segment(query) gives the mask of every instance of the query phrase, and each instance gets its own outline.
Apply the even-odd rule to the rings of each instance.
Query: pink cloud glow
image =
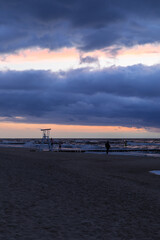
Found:
[[[69,48],[71,49],[64,48],[59,51],[50,51],[49,49],[45,49],[35,48],[34,49],[30,49],[22,50],[18,52],[15,54],[5,55],[1,58],[1,61],[3,57],[3,62],[4,60],[7,62],[11,62],[16,61],[14,62],[31,61],[40,61],[45,59],[46,60],[51,60],[55,59],[58,60],[62,59],[75,58],[79,57],[78,51],[74,48]]]
[[[41,137],[41,133],[40,129],[43,128],[50,128],[52,129],[51,134],[51,136],[56,138],[61,137],[65,138],[76,137],[82,137],[82,135],[85,137],[114,137],[123,136],[121,137],[138,134],[137,135],[141,134],[146,133],[146,130],[142,128],[133,128],[135,127],[130,128],[118,126],[112,127],[114,126],[78,126],[68,125],[46,124],[31,124],[19,123],[5,122],[1,122],[0,125],[1,137],[7,138],[14,137],[37,137],[37,138]]]
[[[114,51],[113,46],[112,48],[104,49],[86,53],[80,52],[75,48],[65,48],[55,51],[51,51],[48,49],[35,48],[31,49],[21,50],[14,54],[10,54],[0,55],[0,69],[3,70],[9,69],[16,70],[22,70],[33,69],[37,70],[40,69],[56,71],[63,70],[67,70],[72,68],[76,68],[90,66],[94,68],[101,68],[108,67],[113,65],[124,66],[137,64],[141,63],[142,64],[151,65],[158,64],[160,61],[159,55],[160,49],[160,45],[147,44],[145,45],[137,45],[133,47],[129,48],[124,47],[118,50]],[[95,58],[99,61],[98,65],[93,63],[91,66],[88,62],[80,66],[80,55],[84,58],[88,56]]]

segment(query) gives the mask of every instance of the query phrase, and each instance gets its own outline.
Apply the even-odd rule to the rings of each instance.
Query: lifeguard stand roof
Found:
[[[50,128],[48,129],[41,129],[41,131],[48,131],[52,129]]]

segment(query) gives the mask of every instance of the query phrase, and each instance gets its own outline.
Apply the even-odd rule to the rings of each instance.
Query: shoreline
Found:
[[[154,158],[160,157],[160,150],[153,150],[155,149],[147,150],[136,149],[134,150],[111,150],[109,151],[109,155],[127,156],[133,156],[142,157],[140,156],[147,157],[156,157]],[[60,151],[57,149],[53,149],[53,151],[51,152],[58,153],[56,152],[70,153],[74,153],[79,152],[77,153],[94,154],[101,154],[106,155],[106,150],[99,150],[77,149],[61,149]],[[48,152],[50,151],[46,148],[47,149],[38,150],[38,148],[26,147],[19,147],[17,143],[17,146],[0,146],[0,149],[22,149],[30,151],[43,152]]]
[[[54,239],[64,239],[74,240],[85,239],[89,240],[100,239],[119,240],[123,239],[132,240],[150,240],[159,239],[160,235],[159,227],[160,221],[159,215],[160,211],[160,176],[149,173],[150,170],[160,170],[160,163],[159,158],[116,155],[89,154],[79,153],[49,152],[30,152],[29,149],[17,148],[0,148],[0,209],[1,213],[0,226],[0,238],[5,239],[41,239],[47,240]]]

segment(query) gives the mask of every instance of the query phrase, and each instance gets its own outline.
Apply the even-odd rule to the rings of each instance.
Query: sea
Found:
[[[72,152],[80,152],[89,153],[102,154],[106,154],[105,145],[106,141],[109,141],[111,148],[110,146],[109,154],[132,155],[138,155],[160,157],[160,139],[145,139],[140,138],[136,139],[130,138],[125,139],[119,138],[114,139],[88,138],[55,138],[53,145],[53,151]],[[0,139],[0,147],[28,148],[33,150],[37,150],[50,151],[50,144],[47,143],[49,142],[46,138],[46,142],[42,144],[42,139],[34,138],[20,138],[10,139],[4,138],[6,139]],[[61,144],[61,149],[60,147]]]

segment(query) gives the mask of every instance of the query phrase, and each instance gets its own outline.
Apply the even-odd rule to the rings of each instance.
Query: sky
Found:
[[[132,1],[124,0],[8,0],[0,0],[0,138],[21,137],[41,137],[41,128],[52,128],[51,137],[60,138],[70,137],[79,138],[87,137],[96,138],[138,138],[142,137],[155,138],[160,137],[160,12],[160,0],[136,0]]]

